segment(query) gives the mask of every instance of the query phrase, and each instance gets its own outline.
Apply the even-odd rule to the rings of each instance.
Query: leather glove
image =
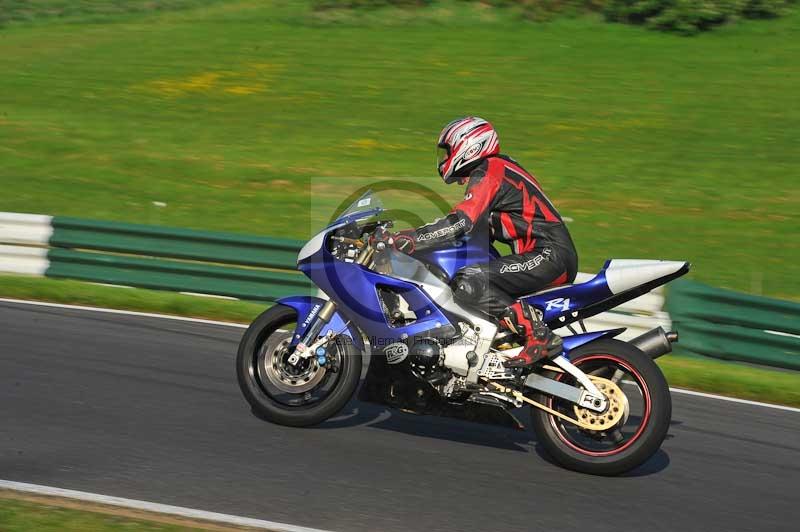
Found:
[[[416,247],[415,241],[413,236],[403,231],[393,234],[393,245],[395,249],[410,256],[415,251]]]
[[[409,255],[413,253],[415,249],[415,243],[412,236],[403,232],[393,233],[386,230],[382,227],[379,227],[370,237],[369,241],[372,246],[376,246],[380,243],[384,243],[386,246],[390,246],[399,251]]]

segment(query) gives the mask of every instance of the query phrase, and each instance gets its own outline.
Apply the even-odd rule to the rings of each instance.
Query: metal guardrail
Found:
[[[115,222],[105,222],[67,217],[53,217],[52,222],[53,232],[49,239],[49,245],[53,247],[121,253],[139,256],[157,257],[285,270],[294,270],[298,251],[303,242],[294,240],[238,234]]]
[[[681,334],[680,347],[693,352],[712,357],[791,369],[800,370],[800,304],[792,302],[750,295],[718,288],[687,280],[677,280],[671,288],[668,309]]]
[[[10,213],[0,212],[0,272],[5,272],[35,275],[44,275],[49,266],[46,247],[52,234],[52,217],[41,215]]]
[[[57,278],[68,278],[100,283],[212,295],[259,301],[271,301],[285,296],[314,292],[313,285],[295,269],[295,259],[302,242],[293,240],[114,222],[103,222],[76,218],[10,213],[0,213],[0,272],[40,275]]]

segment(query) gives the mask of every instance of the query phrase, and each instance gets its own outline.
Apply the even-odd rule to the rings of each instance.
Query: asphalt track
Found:
[[[233,363],[241,329],[215,325],[0,302],[0,479],[67,488],[331,530],[432,531],[479,530],[506,531],[560,530],[621,531],[797,530],[800,513],[800,417],[799,413],[674,394],[673,426],[661,452],[629,476],[608,479],[571,473],[549,463],[529,433],[387,411],[372,405],[353,403],[340,418],[313,429],[293,429],[266,424],[251,415],[236,386]]]

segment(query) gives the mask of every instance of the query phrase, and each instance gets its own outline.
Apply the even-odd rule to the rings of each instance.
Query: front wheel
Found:
[[[362,364],[361,352],[353,344],[348,337],[342,337],[329,344],[323,365],[315,356],[302,360],[296,365],[289,364],[288,359],[292,352],[290,344],[297,322],[296,310],[283,305],[276,305],[257,317],[244,334],[239,346],[236,368],[240,389],[257,416],[277,424],[300,427],[318,424],[338,413],[350,399],[358,386]]]
[[[610,404],[609,408],[619,408],[624,411],[616,425],[601,431],[583,429],[532,406],[532,425],[542,446],[558,463],[569,469],[590,474],[611,476],[626,472],[644,463],[658,450],[667,433],[671,418],[671,398],[666,380],[658,367],[650,357],[637,348],[619,340],[603,339],[580,347],[570,353],[571,362],[594,380],[601,383],[611,381],[624,395],[624,400]],[[572,418],[579,418],[587,422],[602,421],[601,417],[568,401],[538,393],[532,399]],[[551,372],[547,376],[571,385],[577,385],[575,379],[568,374]]]

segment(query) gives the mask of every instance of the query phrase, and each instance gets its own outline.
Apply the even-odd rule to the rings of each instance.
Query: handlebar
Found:
[[[340,242],[350,245],[354,245],[358,248],[363,248],[366,244],[362,240],[345,237],[338,236],[334,236],[333,239]]]

